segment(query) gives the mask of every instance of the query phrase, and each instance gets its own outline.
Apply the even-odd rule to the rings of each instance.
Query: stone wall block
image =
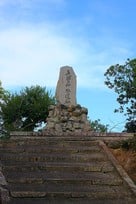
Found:
[[[82,107],[82,113],[85,113],[87,116],[88,112],[88,109],[84,107]]]
[[[68,133],[73,132],[71,133],[77,132],[75,133],[81,132],[79,133],[86,131],[90,131],[91,127],[89,122],[87,119],[87,109],[83,107],[83,109],[80,105],[72,106],[67,106],[60,104],[55,105],[57,106],[52,106],[50,110],[49,108],[49,116],[47,119],[47,124],[45,129],[44,130],[44,131],[49,130],[55,133],[55,136],[58,132],[58,134],[62,134],[63,132]]]
[[[71,114],[76,117],[82,116],[81,115],[82,113],[81,112],[78,108],[77,110],[76,110]]]
[[[87,119],[87,115],[84,113],[83,112],[81,119],[82,121],[86,121]]]

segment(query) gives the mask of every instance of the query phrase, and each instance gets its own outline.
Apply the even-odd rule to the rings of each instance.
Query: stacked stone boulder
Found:
[[[60,104],[54,106],[50,106],[49,113],[49,115],[47,119],[47,124],[46,128],[47,132],[48,130],[54,134],[73,133],[85,133],[83,132],[89,133],[91,130],[89,121],[87,119],[88,110],[86,108],[79,106],[81,105],[71,106],[67,106]]]

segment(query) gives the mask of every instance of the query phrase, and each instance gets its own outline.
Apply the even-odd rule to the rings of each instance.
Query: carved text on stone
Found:
[[[71,87],[70,89],[71,85],[71,81],[72,77],[69,70],[68,69],[66,75],[65,73],[66,78],[65,91],[65,104],[69,104],[70,102],[70,100],[71,96],[70,98],[71,91]]]

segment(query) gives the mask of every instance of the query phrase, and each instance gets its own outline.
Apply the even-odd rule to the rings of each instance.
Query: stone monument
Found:
[[[60,69],[59,79],[57,84],[56,93],[56,97],[57,103],[62,104],[67,106],[74,105],[75,107],[76,103],[76,76],[74,72],[72,67],[66,66],[62,67]]]
[[[45,131],[49,133],[49,135],[63,135],[68,134],[77,135],[81,134],[83,135],[87,135],[91,132],[91,127],[89,121],[87,120],[87,116],[88,112],[87,108],[81,107],[81,105],[77,104],[76,99],[76,76],[72,67],[66,66],[60,68],[59,81],[58,79],[56,90],[56,96],[55,94],[56,100],[56,105],[51,105],[49,108],[49,114],[47,120],[47,124],[44,130]]]

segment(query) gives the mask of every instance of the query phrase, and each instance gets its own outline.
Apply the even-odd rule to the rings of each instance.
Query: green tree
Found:
[[[8,99],[9,93],[2,87],[2,83],[0,80],[0,137],[7,136],[8,133],[5,129],[3,122],[3,120],[1,112],[1,104],[5,103],[3,102],[6,101],[7,97]]]
[[[130,120],[132,121],[128,121],[125,125],[125,131],[130,132],[128,133],[134,132],[132,133],[136,133],[136,120]]]
[[[128,59],[124,65],[121,65],[117,64],[109,67],[105,73],[106,74],[104,74],[106,78],[105,83],[108,87],[108,88],[112,89],[118,94],[117,101],[119,104],[120,105],[118,109],[115,109],[115,112],[119,112],[123,113],[124,112],[127,117],[128,120],[131,121],[135,121],[136,119],[136,59],[131,59],[133,60]]]
[[[14,130],[18,130],[32,131],[36,128],[40,126],[43,122],[46,123],[46,119],[48,115],[48,107],[52,104],[54,104],[54,97],[52,97],[50,92],[46,90],[45,86],[44,88],[43,88],[37,85],[38,86],[35,86],[27,87],[18,94],[19,93],[10,94],[7,100],[6,99],[2,105],[1,103],[1,113],[4,123],[5,128],[10,131]]]
[[[2,82],[0,80],[0,100],[2,100],[4,96],[4,90],[2,86]]]
[[[2,86],[2,82],[0,80],[0,104],[4,101],[9,97],[9,92],[5,90]]]
[[[100,119],[96,119],[98,120],[90,121],[90,123],[92,131],[104,133],[104,132],[108,132],[108,125],[105,125],[101,124],[101,123]]]

